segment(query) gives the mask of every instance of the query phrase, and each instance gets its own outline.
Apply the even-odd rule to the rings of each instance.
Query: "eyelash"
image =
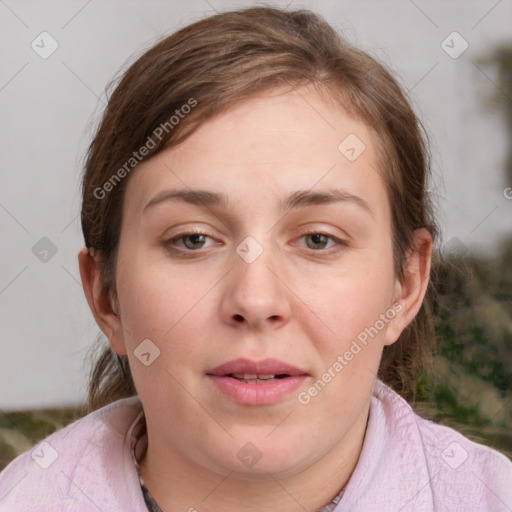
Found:
[[[178,253],[185,255],[191,255],[194,253],[199,253],[203,248],[196,249],[180,248],[176,247],[175,245],[177,241],[181,240],[193,235],[201,235],[213,239],[212,235],[199,231],[192,231],[183,233],[164,242],[165,247],[171,252]],[[308,250],[325,255],[329,255],[338,250],[349,245],[344,241],[339,239],[330,234],[319,231],[311,231],[302,234],[299,239],[309,236],[318,235],[325,237],[334,242],[335,246],[325,249],[316,250],[305,247]],[[336,250],[335,245],[339,247]]]

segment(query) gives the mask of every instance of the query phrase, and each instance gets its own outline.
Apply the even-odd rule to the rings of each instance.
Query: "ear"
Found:
[[[120,355],[126,355],[126,350],[124,341],[122,325],[120,316],[113,310],[111,298],[107,294],[101,278],[98,257],[93,250],[89,251],[87,248],[83,248],[78,255],[80,274],[86,298],[92,313],[99,327],[108,339],[113,350]]]
[[[432,252],[432,236],[428,230],[422,228],[414,231],[414,248],[408,253],[402,278],[397,278],[395,289],[395,301],[392,309],[398,313],[389,324],[386,333],[385,345],[390,345],[396,341],[402,332],[412,321],[420,309],[422,304],[429,284]]]

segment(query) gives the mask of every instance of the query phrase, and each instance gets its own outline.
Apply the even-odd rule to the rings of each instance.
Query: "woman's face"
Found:
[[[390,208],[379,166],[374,137],[364,124],[322,100],[311,86],[291,92],[273,91],[249,100],[205,124],[183,143],[138,166],[127,184],[117,266],[119,325],[110,338],[115,351],[128,356],[134,380],[145,410],[151,450],[165,457],[224,474],[231,472],[243,478],[255,478],[270,473],[277,478],[300,472],[326,457],[335,457],[361,440],[366,424],[370,396],[384,345],[395,341],[403,327],[400,300],[400,285],[393,272]]]

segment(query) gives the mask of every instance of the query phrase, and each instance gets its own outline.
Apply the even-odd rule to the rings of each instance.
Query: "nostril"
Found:
[[[237,322],[243,322],[244,320],[243,316],[239,315],[240,314],[236,314],[235,313],[234,318]]]

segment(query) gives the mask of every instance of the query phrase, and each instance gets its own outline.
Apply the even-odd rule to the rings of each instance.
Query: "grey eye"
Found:
[[[306,240],[306,244],[308,248],[315,249],[324,249],[327,244],[330,238],[329,236],[321,234],[322,233],[314,233],[316,234],[311,234],[305,235]],[[311,244],[307,243],[308,239],[312,242]]]
[[[189,234],[191,235],[186,235],[182,237],[181,237],[185,246],[189,249],[195,249],[202,248],[202,244],[204,244],[206,240],[207,236],[200,234]],[[187,241],[191,241],[188,244]]]

